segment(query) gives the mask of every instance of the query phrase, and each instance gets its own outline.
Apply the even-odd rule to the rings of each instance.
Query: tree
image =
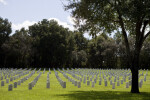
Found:
[[[31,42],[32,40],[28,33],[28,30],[25,30],[23,27],[21,30],[17,30],[12,36],[10,36],[9,40],[6,41],[2,46],[2,48],[5,54],[5,58],[4,65],[8,67],[23,67],[25,68],[30,65],[30,61],[31,49]]]
[[[87,44],[88,40],[84,37],[82,33],[78,32],[74,32],[74,36],[75,42],[77,46],[77,50],[80,51],[81,50],[85,50],[87,48]]]
[[[9,19],[4,19],[0,17],[0,66],[4,66],[4,61],[5,57],[4,52],[2,49],[2,45],[3,45],[5,41],[9,39],[9,36],[11,32],[11,23],[7,20]]]
[[[115,40],[117,47],[117,67],[122,68],[130,68],[127,60],[128,58],[127,59],[127,54],[125,48],[125,46],[123,41],[123,37],[121,35],[123,34],[119,33],[116,33],[113,38]],[[129,41],[130,41],[130,40],[129,39]]]
[[[33,65],[39,65],[41,67],[59,67],[63,67],[66,63],[67,58],[68,54],[67,50],[68,46],[67,48],[68,39],[67,41],[70,32],[69,31],[69,30],[63,27],[56,22],[57,21],[52,20],[48,21],[47,19],[43,19],[43,20],[29,27],[29,31],[30,35],[31,36],[33,40],[32,44],[32,48],[34,51],[32,56],[34,60],[33,63]]]
[[[141,52],[140,66],[140,68],[145,69],[145,68],[150,69],[150,62],[149,64],[150,58],[150,35],[145,42],[144,41],[143,46]]]
[[[116,31],[121,32],[124,39],[124,43],[126,47],[126,51],[129,65],[130,65],[131,70],[132,74],[132,83],[131,92],[134,93],[139,93],[138,80],[139,61],[141,49],[143,43],[150,33],[150,31],[145,31],[149,28],[150,22],[150,1],[146,0],[69,0],[69,4],[66,6],[66,10],[70,10],[71,8],[72,16],[77,20],[75,20],[78,28],[83,31],[90,31],[90,34],[94,36],[100,32],[110,33]],[[133,46],[135,51],[131,52],[130,45],[128,39],[128,34],[133,34],[135,37],[135,42]]]
[[[88,48],[88,56],[89,54],[88,61],[88,65],[90,65],[92,67],[97,67],[95,68],[99,67],[108,68],[112,68],[116,67],[117,63],[117,55],[116,57],[117,48],[115,44],[115,40],[114,40],[106,35],[107,34],[102,34],[98,36],[97,37],[96,39],[92,39],[89,41]]]

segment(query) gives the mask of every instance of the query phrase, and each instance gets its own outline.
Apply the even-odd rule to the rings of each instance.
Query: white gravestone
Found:
[[[8,91],[12,91],[13,89],[13,85],[11,83],[8,87]]]

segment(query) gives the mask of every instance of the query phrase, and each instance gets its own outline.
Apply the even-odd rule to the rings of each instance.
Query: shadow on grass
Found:
[[[116,100],[150,100],[150,93],[146,92],[138,93],[140,94],[135,94],[128,92],[112,91],[71,91],[70,94],[67,94],[57,95],[58,97],[61,96],[67,99],[72,100],[104,100],[102,99],[113,100],[111,99]]]

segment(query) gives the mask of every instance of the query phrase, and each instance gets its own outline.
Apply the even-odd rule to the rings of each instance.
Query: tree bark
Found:
[[[139,87],[138,82],[139,84],[138,79],[138,69],[134,69],[133,67],[132,72],[132,80],[131,93],[139,93]]]
[[[131,68],[132,76],[132,80],[131,89],[131,93],[139,93],[139,89],[138,84],[139,83],[138,80],[138,72],[139,74],[138,67],[139,69],[138,64],[139,66],[138,61],[139,58],[134,58]]]
[[[136,41],[135,49],[132,61],[130,68],[131,66],[132,78],[131,92],[132,93],[139,93],[139,80],[138,76],[139,72],[139,59],[140,55],[141,45],[137,42]]]

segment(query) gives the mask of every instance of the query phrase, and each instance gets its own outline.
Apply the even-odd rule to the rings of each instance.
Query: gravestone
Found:
[[[82,78],[80,78],[80,82],[82,82]]]
[[[123,80],[121,80],[121,84],[123,84]]]
[[[17,82],[14,82],[14,88],[17,88]]]
[[[117,80],[119,80],[119,76],[118,75]]]
[[[120,81],[117,81],[117,86],[120,86]]]
[[[107,86],[107,80],[103,81],[105,82],[105,86]]]
[[[144,80],[146,83],[146,75],[144,75]]]
[[[77,82],[76,80],[74,86],[77,86]]]
[[[9,79],[6,79],[6,83],[9,83]]]
[[[90,78],[90,80],[91,82],[93,78]]]
[[[139,87],[142,88],[142,81],[139,82]]]
[[[81,88],[81,82],[78,82],[78,88]]]
[[[32,82],[28,84],[28,89],[31,90],[32,90]]]
[[[5,85],[3,80],[2,82],[1,80],[1,86],[4,86]]]
[[[66,82],[63,82],[63,88],[66,88]]]
[[[131,79],[129,82],[129,86],[131,86]]]
[[[113,82],[112,85],[112,89],[115,89],[115,82]]]
[[[124,82],[126,82],[126,78],[125,77],[123,78]]]
[[[23,79],[21,79],[21,83],[23,83]]]
[[[21,81],[19,79],[18,84],[19,85],[21,85]]]
[[[112,80],[110,80],[110,85],[112,85]]]
[[[95,83],[96,82],[92,81],[92,87],[95,87]]]
[[[11,76],[10,81],[13,81],[13,77],[12,78]]]
[[[111,77],[109,77],[109,82],[111,79]]]
[[[101,85],[101,80],[99,80],[99,85]]]
[[[140,80],[142,85],[143,85],[143,79]]]
[[[84,77],[83,83],[86,83],[86,77]]]
[[[116,82],[116,76],[114,79],[114,82]]]
[[[129,81],[131,78],[131,76],[129,76],[128,79]]]
[[[1,80],[3,80],[3,76],[1,76]]]
[[[49,88],[50,88],[50,82],[48,80],[46,87]]]
[[[126,88],[129,88],[129,82],[126,82]]]
[[[88,79],[87,84],[88,85],[90,85],[90,81]]]
[[[95,84],[97,80],[98,79],[94,79]]]
[[[87,80],[89,80],[89,76],[87,76]]]
[[[13,90],[13,86],[14,85],[10,84],[8,86],[8,91],[12,91]]]

